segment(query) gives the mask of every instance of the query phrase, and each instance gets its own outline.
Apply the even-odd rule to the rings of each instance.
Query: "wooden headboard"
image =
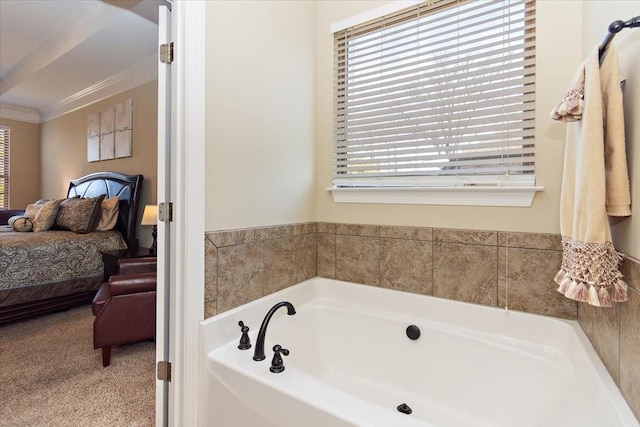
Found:
[[[128,175],[116,172],[98,172],[76,179],[70,181],[67,197],[74,197],[78,196],[86,198],[91,197],[96,197],[103,194],[105,195],[105,199],[117,196],[119,197],[119,211],[117,223],[114,228],[121,233],[130,249],[137,249],[138,243],[136,237],[137,222],[140,196],[142,188],[143,175]]]

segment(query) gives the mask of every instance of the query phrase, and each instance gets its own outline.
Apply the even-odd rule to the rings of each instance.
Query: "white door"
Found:
[[[171,161],[172,130],[171,121],[171,64],[162,62],[159,54],[158,69],[158,118],[157,197],[158,203],[171,201],[171,182],[172,172]],[[174,258],[171,253],[171,222],[163,221],[158,221],[158,234],[157,238],[158,260],[156,342],[156,363],[160,362],[169,361],[170,303],[170,279],[171,263]],[[156,379],[156,426],[168,426],[169,382]],[[159,6],[158,32],[160,45],[171,43],[171,12],[168,6]]]
[[[204,217],[205,195],[204,185],[205,153],[205,104],[204,100],[205,78],[204,54],[205,26],[205,1],[170,1],[171,10],[163,6],[159,20],[160,42],[174,43],[173,61],[170,65],[160,64],[158,76],[159,91],[158,96],[159,111],[158,150],[158,202],[172,202],[173,208],[172,222],[159,222],[158,237],[158,310],[157,359],[171,362],[171,379],[170,383],[158,381],[156,399],[156,426],[189,427],[198,425],[198,371],[200,364],[198,326],[204,315]]]

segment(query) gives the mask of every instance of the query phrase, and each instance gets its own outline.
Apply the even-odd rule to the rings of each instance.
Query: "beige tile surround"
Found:
[[[405,227],[318,223],[318,275],[326,277],[486,305],[504,307],[506,302],[510,308],[528,312],[572,319],[577,319],[577,304],[556,292],[553,276],[560,266],[562,257],[560,239],[558,235]],[[555,272],[544,275],[540,271]]]
[[[578,320],[636,415],[640,420],[640,327],[640,264],[626,258],[621,268],[629,285],[629,302],[606,309],[595,308],[566,299],[557,292],[553,277],[561,264],[562,256],[560,235],[547,234],[328,223],[319,222],[206,233],[205,317],[209,317],[299,282],[317,276],[361,283],[404,291],[498,307],[507,305],[511,309],[562,318]]]
[[[595,308],[585,304],[580,304],[578,308],[578,321],[626,399],[638,420],[640,420],[640,263],[629,259],[625,258],[622,265],[621,270],[627,282],[630,286],[628,290],[629,301],[621,304],[614,304],[613,308],[601,309]]]
[[[316,266],[317,262],[316,247],[317,223],[305,223],[286,225],[205,233],[205,318],[241,305],[294,284],[317,276]]]

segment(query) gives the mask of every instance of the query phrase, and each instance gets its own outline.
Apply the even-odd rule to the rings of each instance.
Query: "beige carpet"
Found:
[[[36,426],[153,426],[155,411],[155,343],[146,342],[114,347],[112,351],[111,364],[107,369],[102,367],[100,350],[93,350],[92,333],[93,316],[89,305],[62,312],[0,326],[0,425],[9,427]]]

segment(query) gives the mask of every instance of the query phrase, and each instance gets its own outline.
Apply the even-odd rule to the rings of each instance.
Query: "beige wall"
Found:
[[[207,82],[206,86],[207,206],[205,228],[209,231],[310,221],[413,226],[525,232],[559,233],[559,205],[566,124],[550,120],[549,113],[565,91],[575,71],[595,43],[602,41],[611,20],[633,17],[633,1],[537,1],[537,44],[536,141],[537,185],[544,186],[544,191],[536,194],[532,207],[522,208],[334,203],[326,188],[331,186],[333,55],[333,42],[330,25],[388,3],[370,0],[328,1],[316,2],[207,2]],[[633,199],[640,199],[640,175],[637,171],[640,156],[637,127],[629,117],[638,117],[638,85],[629,70],[638,69],[638,31],[616,36],[614,44],[620,48],[622,68],[628,72],[625,102]],[[629,219],[614,227],[614,243],[633,256],[640,257],[639,222]]]
[[[331,186],[333,54],[333,39],[329,29],[330,25],[386,3],[378,1],[322,1],[318,2],[317,55],[316,153],[317,179],[316,184],[318,221],[367,224],[425,226],[432,227],[558,233],[559,229],[558,214],[565,125],[550,120],[549,113],[564,92],[582,58],[580,38],[576,36],[576,28],[581,28],[582,2],[572,1],[539,1],[536,6],[537,38],[536,141],[537,185],[544,186],[544,191],[536,195],[531,208],[520,208],[408,205],[387,205],[334,203],[331,194],[325,189]]]
[[[627,159],[631,183],[632,201],[632,216],[616,224],[613,228],[613,238],[615,247],[640,261],[640,72],[640,30],[624,29],[615,36],[612,44],[616,46],[619,56],[621,76],[626,79],[624,90],[625,129],[627,146]],[[610,23],[617,20],[625,21],[639,14],[640,9],[637,1],[590,1],[585,3],[584,16],[583,38],[584,42],[583,51],[584,56],[588,55],[595,46],[603,41]]]
[[[60,198],[66,195],[69,180],[83,176],[90,173],[102,171],[115,171],[130,174],[142,174],[144,178],[141,205],[156,203],[157,173],[157,82],[154,81],[98,102],[60,117],[41,124],[41,147],[42,171],[41,198]],[[100,109],[127,99],[132,99],[133,111],[133,157],[87,163],[87,116]],[[141,246],[149,246],[151,242],[150,231],[138,226],[138,235]],[[143,215],[140,209],[139,216]]]
[[[249,1],[216,1],[206,3],[206,192],[207,196],[205,230],[210,231],[235,228],[309,221],[315,219],[314,156],[315,2]]]
[[[0,124],[10,128],[10,176],[9,209],[24,209],[28,204],[32,203],[40,198],[40,128],[39,124],[1,118]]]

